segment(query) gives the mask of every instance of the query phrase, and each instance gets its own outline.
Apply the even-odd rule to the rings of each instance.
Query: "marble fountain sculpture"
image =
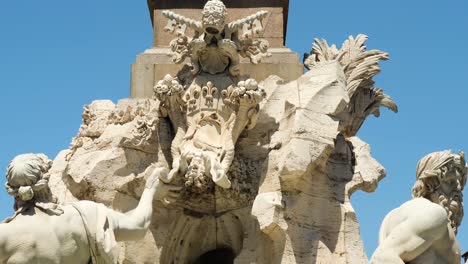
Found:
[[[123,241],[141,239],[147,231],[151,220],[153,199],[166,200],[177,194],[181,187],[160,184],[158,178],[168,171],[163,168],[155,169],[147,181],[139,203],[131,212],[124,214],[108,208],[102,204],[89,201],[79,201],[66,205],[60,205],[54,202],[53,195],[48,187],[49,176],[48,172],[52,162],[44,154],[23,154],[14,158],[8,166],[6,187],[9,194],[15,198],[15,212],[13,216],[6,219],[0,227],[0,263],[89,263],[116,263],[118,246],[117,241]]]
[[[462,190],[465,186],[467,178],[467,167],[463,152],[454,155],[449,151],[442,151],[429,154],[420,160],[417,166],[416,182],[412,190],[413,199],[405,203],[388,214],[383,221],[379,235],[379,245],[372,258],[371,263],[400,264],[400,263],[427,264],[461,263],[461,250],[456,238],[457,230],[461,223],[464,214]]]
[[[42,154],[27,154],[11,161],[25,167],[38,158],[44,165],[30,175],[24,172],[7,173],[7,189],[17,202],[15,215],[0,225],[0,231],[28,226],[31,236],[15,236],[0,232],[0,261],[11,263],[76,263],[180,263],[369,263],[360,236],[356,215],[350,202],[351,195],[358,190],[373,192],[387,172],[371,155],[369,146],[355,135],[369,115],[379,116],[382,105],[397,113],[397,105],[383,90],[374,86],[373,77],[380,72],[379,61],[389,59],[386,52],[365,49],[366,35],[350,36],[339,48],[317,38],[302,65],[298,55],[284,46],[288,0],[248,1],[233,0],[225,4],[218,0],[200,1],[148,0],[155,35],[153,47],[140,54],[132,67],[131,98],[114,103],[106,100],[95,101],[83,108],[83,122],[69,149],[61,151],[52,163]],[[48,245],[43,254],[33,226],[44,222],[55,232],[60,244]],[[11,251],[11,242],[34,244],[36,251]],[[57,256],[69,259],[57,261]],[[57,245],[66,245],[68,251]]]

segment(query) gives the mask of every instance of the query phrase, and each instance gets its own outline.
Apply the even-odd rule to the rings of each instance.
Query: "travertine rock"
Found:
[[[129,192],[133,194],[142,186],[141,178],[149,172],[148,168],[154,161],[158,160],[158,156],[163,156],[159,147],[158,131],[157,102],[150,100],[135,100],[127,99],[119,102],[116,107],[111,101],[96,101],[85,107],[83,115],[83,123],[77,136],[73,139],[71,149],[66,153],[62,152],[57,157],[51,170],[51,188],[54,193],[66,195],[66,197],[59,197],[61,201],[69,201],[74,198],[79,199],[88,199],[108,204],[114,199],[116,194],[109,194],[118,190],[122,193]],[[140,186],[127,186],[130,182],[134,182],[136,178]],[[107,178],[108,182],[105,187],[98,187]],[[94,191],[97,187],[99,192]]]
[[[371,79],[378,71],[377,60],[386,57],[378,55],[366,69],[366,64],[361,66],[361,59],[368,56],[362,41],[355,41],[351,38],[344,45],[343,49],[329,48],[324,41],[321,46],[315,45],[312,56],[305,62],[311,70],[295,82],[274,85],[273,80],[267,80],[263,85],[274,89],[269,95],[266,104],[260,111],[276,117],[283,116],[278,120],[279,128],[271,137],[271,150],[268,155],[268,164],[259,189],[259,194],[254,203],[252,213],[258,220],[261,229],[269,239],[262,245],[269,249],[269,257],[263,256],[266,263],[367,263],[356,217],[349,201],[351,195],[355,190],[373,191],[377,186],[378,181],[385,176],[385,169],[370,156],[370,147],[354,136],[368,114],[378,110],[379,105],[388,106],[396,111],[396,107],[391,99],[382,95],[386,101],[377,96],[363,97],[373,91],[373,83]],[[353,74],[353,69],[360,68],[361,75]],[[365,40],[365,36],[358,36],[357,40]],[[383,54],[375,51],[370,54]],[[259,123],[260,128],[267,127]],[[278,105],[285,105],[282,110]],[[357,81],[359,85],[351,85]]]
[[[373,88],[370,78],[377,73],[377,61],[373,60],[369,69],[360,64],[360,58],[368,56],[361,41],[348,42],[345,46],[351,55],[343,51],[339,60],[335,55],[321,58],[315,46],[309,71],[295,81],[287,82],[276,76],[271,76],[248,91],[256,92],[257,87],[262,87],[266,96],[264,100],[250,101],[257,112],[256,122],[246,121],[239,128],[251,123],[250,130],[238,130],[231,159],[226,163],[227,174],[231,186],[219,186],[208,176],[188,178],[181,182],[175,179],[174,184],[184,184],[180,199],[169,205],[155,204],[150,234],[141,241],[122,244],[121,260],[125,263],[193,263],[204,254],[214,250],[225,249],[232,253],[236,263],[367,263],[355,213],[348,198],[357,190],[374,191],[379,180],[385,176],[385,169],[371,157],[369,146],[354,135],[368,114],[376,113],[380,104],[396,110],[394,103],[380,91]],[[86,107],[83,116],[83,125],[70,150],[59,155],[52,168],[51,189],[63,204],[82,198],[101,202],[123,212],[135,207],[143,185],[142,179],[157,165],[177,169],[181,162],[174,162],[184,151],[184,144],[177,143],[179,138],[193,146],[202,146],[196,141],[203,139],[205,144],[217,138],[217,132],[202,131],[200,125],[193,127],[195,133],[202,133],[198,137],[178,135],[178,131],[188,131],[193,123],[184,111],[190,111],[190,101],[198,89],[204,111],[218,104],[217,97],[227,90],[227,99],[234,90],[250,84],[227,81],[226,77],[201,74],[194,78],[182,79],[167,77],[155,86],[156,99],[138,99],[122,100],[116,106],[107,101],[97,101]],[[209,163],[200,162],[197,170],[208,169],[217,162],[209,159]],[[353,68],[360,68],[361,75],[353,74]],[[386,58],[379,52],[372,52],[380,59]],[[190,162],[196,162],[198,156],[193,155]],[[196,189],[197,183],[204,188]],[[366,39],[359,35],[358,40]]]

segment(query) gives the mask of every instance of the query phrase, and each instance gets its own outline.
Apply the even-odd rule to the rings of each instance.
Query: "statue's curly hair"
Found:
[[[47,188],[48,186],[49,177],[46,173],[50,169],[52,162],[44,154],[23,154],[15,157],[10,163],[7,168],[6,176],[7,182],[5,186],[8,194],[22,201],[28,201],[33,199],[36,193]]]
[[[449,165],[454,164],[457,159],[459,159],[459,162],[463,165],[463,169],[461,182],[462,188],[465,186],[467,177],[467,169],[464,157],[464,153],[460,152],[457,154],[452,154],[450,150],[435,152],[427,155],[421,159],[418,163],[416,171],[416,182],[413,186],[412,193],[413,198],[422,197],[428,198],[430,194],[436,191],[447,170]]]

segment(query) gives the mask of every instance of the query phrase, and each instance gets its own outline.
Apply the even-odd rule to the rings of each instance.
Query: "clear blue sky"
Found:
[[[352,201],[360,222],[362,236],[369,256],[375,250],[379,225],[386,213],[410,198],[410,191],[414,182],[416,162],[429,152],[447,149],[468,151],[467,127],[468,71],[468,2],[464,0],[440,1],[375,1],[367,0],[345,1],[329,1],[291,0],[287,46],[300,54],[309,51],[314,38],[326,38],[329,43],[341,44],[350,34],[364,33],[370,37],[367,46],[389,52],[391,60],[382,64],[383,71],[377,78],[377,85],[394,98],[401,110],[397,115],[384,110],[380,119],[369,118],[359,133],[359,137],[371,145],[373,155],[387,170],[387,175],[375,193],[367,194],[360,192],[354,195]],[[115,101],[129,96],[130,64],[135,61],[135,56],[151,46],[152,31],[145,1],[121,1],[99,0],[65,1],[50,0],[46,1],[3,1],[0,7],[0,112],[3,116],[0,128],[0,167],[2,171],[15,155],[28,152],[43,152],[53,159],[59,151],[68,147],[72,137],[76,135],[81,122],[82,106],[96,99],[110,99]],[[0,219],[12,213],[12,200],[0,187]],[[459,240],[464,251],[468,250],[468,219],[464,220],[459,233]]]

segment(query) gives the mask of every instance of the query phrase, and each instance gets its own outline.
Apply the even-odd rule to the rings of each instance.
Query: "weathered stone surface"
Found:
[[[282,196],[281,192],[267,192],[259,194],[256,198],[256,201],[253,208],[252,207],[252,212],[258,213],[258,215],[254,215],[259,223],[259,227],[261,231],[269,236],[273,240],[275,240],[275,231],[279,231],[281,227],[279,226],[282,212],[284,207],[282,204]]]
[[[275,130],[271,129],[270,149],[259,189],[259,193],[253,205],[252,215],[258,220],[260,229],[268,239],[260,240],[269,250],[268,263],[368,263],[359,233],[359,227],[356,216],[349,199],[352,193],[357,190],[372,191],[377,187],[377,182],[385,176],[385,169],[371,157],[369,146],[353,135],[358,131],[343,130],[341,124],[353,122],[355,117],[364,116],[359,122],[363,122],[368,113],[350,107],[357,105],[355,94],[364,93],[373,86],[363,86],[356,90],[348,89],[351,81],[347,63],[360,64],[352,58],[359,58],[360,53],[364,52],[359,41],[346,49],[357,52],[347,57],[347,62],[336,60],[337,56],[327,56],[341,51],[331,49],[327,51],[327,45],[314,49],[315,60],[309,71],[296,81],[283,83],[277,78],[272,77],[264,81],[268,96],[262,112],[272,117],[278,125]],[[366,79],[374,75],[370,74],[361,76],[365,84],[370,82]],[[370,104],[380,102],[370,97],[366,103]],[[259,123],[260,127],[267,129],[274,126]]]
[[[100,202],[118,211],[127,211],[136,207],[144,185],[143,180],[157,167],[172,168],[172,174],[160,179],[183,187],[180,195],[169,203],[155,202],[150,231],[141,241],[121,243],[120,261],[124,263],[193,263],[204,258],[206,253],[222,249],[238,263],[367,263],[355,213],[350,203],[350,196],[357,190],[374,191],[378,183],[385,175],[385,169],[370,155],[370,147],[355,135],[367,116],[376,112],[381,105],[396,109],[393,101],[380,90],[373,95],[372,76],[377,74],[378,60],[386,57],[378,54],[371,70],[361,65],[359,59],[366,55],[361,36],[357,41],[349,40],[345,46],[351,55],[329,47],[324,43],[317,42],[312,55],[307,62],[310,71],[289,82],[272,75],[258,84],[252,80],[235,82],[231,79],[227,67],[224,74],[213,75],[203,72],[192,75],[179,72],[178,79],[168,76],[159,81],[153,90],[155,98],[122,100],[116,105],[109,101],[96,101],[84,108],[83,123],[69,150],[59,153],[50,171],[50,188],[62,205],[85,199]],[[210,113],[211,109],[216,109],[221,130],[211,130],[203,127],[210,122],[196,124]],[[223,147],[226,159],[216,153],[215,143]],[[352,74],[354,66],[367,73],[360,77]],[[221,135],[229,131],[228,141]],[[221,179],[229,179],[229,186],[224,183]],[[182,173],[191,170],[199,174]],[[154,81],[147,81],[148,88]],[[212,172],[213,168],[223,173]]]
[[[349,202],[348,188],[354,190],[366,185],[374,186],[383,177],[384,171],[378,164],[369,163],[369,148],[359,140],[352,138],[343,142],[338,139],[339,121],[335,116],[346,107],[349,100],[345,87],[346,80],[339,64],[331,62],[311,70],[296,81],[286,83],[278,77],[271,76],[259,85],[265,87],[267,96],[266,101],[262,103],[257,126],[239,137],[237,158],[255,163],[261,170],[248,176],[253,179],[257,178],[259,187],[247,182],[248,188],[258,189],[259,194],[253,204],[256,190],[245,205],[232,207],[233,211],[215,216],[206,216],[177,209],[179,203],[166,207],[161,203],[156,207],[151,228],[153,236],[146,236],[143,241],[126,243],[121,257],[127,261],[141,263],[151,259],[170,260],[175,256],[164,252],[177,251],[183,258],[194,259],[201,253],[217,248],[213,241],[227,239],[225,246],[233,249],[238,258],[237,262],[250,261],[261,263],[305,263],[315,259],[335,261],[341,263],[361,263],[365,258],[356,218]],[[102,202],[123,211],[135,206],[142,183],[140,179],[147,173],[149,164],[158,164],[170,167],[170,160],[159,142],[171,140],[174,132],[167,126],[167,121],[157,117],[154,109],[160,105],[151,99],[122,100],[116,107],[108,102],[95,102],[85,109],[84,124],[75,142],[83,141],[82,145],[72,148],[74,152],[69,151],[69,161],[65,160],[65,152],[58,156],[55,163],[52,188],[63,203],[85,198]],[[133,139],[138,119],[145,115],[156,116],[154,122],[161,124],[156,137],[147,149],[123,144],[121,138]],[[328,158],[339,148],[336,144],[343,144],[348,147],[348,142],[353,142],[355,157],[363,157],[362,169],[356,170],[364,176],[342,175],[344,170]],[[189,250],[177,243],[199,239],[201,233],[210,234],[208,227],[219,227],[221,222],[226,223],[226,231],[240,230],[249,236],[238,240],[231,239],[232,233],[211,233],[197,250]],[[241,224],[227,219],[238,210],[243,213],[239,217]],[[239,194],[247,195],[242,184],[233,183]],[[145,247],[153,253],[138,254],[134,252]],[[194,198],[190,193],[182,193],[183,199],[188,201]],[[225,205],[229,199],[239,201],[239,197],[232,197],[218,202]],[[223,190],[218,188],[218,197],[223,197]],[[200,202],[195,199],[191,201],[194,205]],[[251,211],[257,222],[249,216]],[[93,133],[87,133],[92,128]]]
[[[73,140],[70,150],[61,152],[57,157],[51,171],[51,189],[58,196],[61,202],[67,202],[77,199],[86,199],[101,202],[109,206],[117,195],[116,190],[122,193],[130,193],[141,192],[142,183],[141,178],[149,172],[148,167],[162,155],[158,149],[157,122],[157,112],[151,112],[158,107],[156,103],[150,100],[122,100],[117,106],[109,101],[96,101],[85,107],[83,115],[83,123],[78,134]],[[99,187],[103,181],[107,182],[106,187]],[[129,184],[136,181],[138,184]]]
[[[159,80],[163,79],[166,74],[177,76],[180,71],[187,65],[188,59],[182,64],[176,64],[172,62],[171,53],[168,48],[151,48],[142,53],[137,56],[135,64],[132,65],[130,95],[131,98],[151,98],[153,94],[153,88]],[[300,77],[304,72],[302,63],[299,60],[299,55],[287,48],[270,48],[268,52],[272,55],[263,59],[259,64],[255,65],[251,64],[247,59],[241,59],[239,66],[240,76],[244,77],[248,76],[260,82],[272,75],[276,75],[287,81],[293,81]]]

